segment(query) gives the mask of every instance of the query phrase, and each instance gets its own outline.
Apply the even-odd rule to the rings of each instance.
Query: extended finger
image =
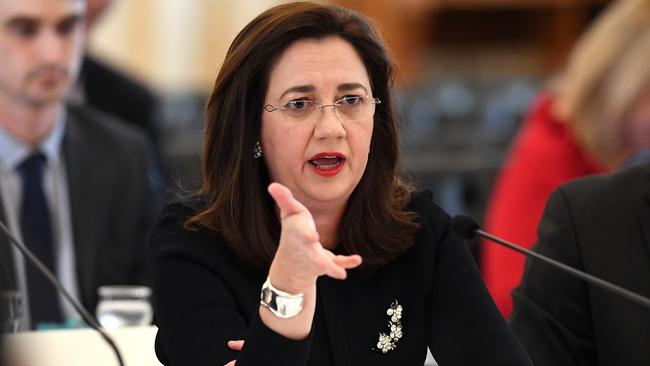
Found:
[[[244,344],[244,340],[232,340],[227,342],[228,347],[233,350],[237,351],[241,351],[241,348],[242,350]]]
[[[332,258],[334,262],[335,263],[339,266],[343,268],[348,269],[354,268],[358,266],[362,263],[362,257],[358,255],[351,255],[347,256],[343,255],[336,255],[336,256]]]
[[[330,251],[326,249],[322,248],[323,257],[322,260],[325,266],[324,271],[326,275],[333,278],[340,279],[344,279],[347,277],[347,273],[345,269],[337,264],[335,261],[336,256]]]
[[[268,187],[268,191],[275,201],[278,206],[280,210],[281,216],[281,220],[289,216],[300,213],[309,213],[306,207],[294,198],[290,190],[286,187],[279,183],[273,182]]]
[[[337,265],[343,268],[348,269],[354,268],[358,266],[362,263],[362,257],[356,254],[350,255],[336,255],[329,250],[323,248],[324,250],[324,254],[329,258]]]
[[[225,366],[235,366],[236,364],[236,360],[233,360],[224,365]]]

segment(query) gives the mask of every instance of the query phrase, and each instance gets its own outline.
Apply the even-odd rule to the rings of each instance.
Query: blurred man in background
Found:
[[[534,260],[527,260],[522,283],[513,292],[514,309],[510,319],[512,328],[537,366],[572,365],[650,365],[650,309]],[[536,251],[568,265],[631,290],[646,297],[650,296],[650,172],[650,163],[613,174],[592,176],[564,184],[551,195],[539,226],[539,237],[534,247]]]
[[[116,117],[120,121],[139,128],[144,131],[152,142],[159,165],[163,166],[161,158],[159,135],[159,103],[156,95],[145,86],[131,77],[99,60],[86,51],[82,59],[80,74],[73,88],[72,99]],[[86,18],[86,34],[89,35],[93,28],[114,2],[114,0],[86,0],[87,5]]]
[[[64,99],[77,75],[84,47],[84,20],[86,8],[85,0],[0,0],[0,137],[0,218],[92,313],[97,303],[97,288],[102,285],[147,283],[147,271],[143,248],[153,213],[151,188],[146,172],[150,166],[150,148],[145,135],[100,113],[84,107],[65,105]],[[19,329],[38,328],[41,324],[64,323],[75,315],[73,310],[44,278],[0,234],[0,268],[9,279],[5,289],[18,290],[23,294],[23,313]]]

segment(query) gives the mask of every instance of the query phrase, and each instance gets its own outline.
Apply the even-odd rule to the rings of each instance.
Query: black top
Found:
[[[352,271],[344,282],[324,277],[318,279],[316,312],[310,336],[301,341],[289,340],[266,327],[259,318],[260,290],[267,274],[245,269],[224,244],[222,236],[204,231],[190,232],[181,227],[183,221],[196,211],[197,202],[176,203],[164,208],[151,238],[154,267],[154,306],[159,328],[156,343],[157,356],[165,365],[221,365],[236,358],[238,366],[259,365],[423,365],[428,345],[437,362],[442,365],[530,365],[527,356],[514,337],[490,298],[472,258],[464,243],[450,236],[448,215],[431,201],[431,192],[415,193],[408,209],[417,213],[422,226],[415,238],[415,245],[389,264],[366,276]],[[403,306],[402,316],[403,336],[397,344],[397,348],[384,354],[376,349],[380,333],[387,333],[389,320],[387,310],[395,299]],[[247,342],[240,353],[230,350],[225,342],[242,338]]]
[[[513,311],[511,319],[513,329],[530,354],[536,365],[650,365],[650,309],[572,277],[542,263],[528,260],[521,286],[513,291]],[[541,222],[535,250],[571,266],[619,285],[650,298],[650,165],[610,175],[600,175],[578,180],[562,186],[551,195]]]

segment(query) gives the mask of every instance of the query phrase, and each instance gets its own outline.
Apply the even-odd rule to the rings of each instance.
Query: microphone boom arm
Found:
[[[475,229],[475,233],[494,242],[521,253],[546,263],[567,273],[569,273],[591,284],[611,292],[615,293],[650,309],[650,299],[601,279],[557,261],[530,250],[521,247],[483,231],[479,229]]]
[[[19,240],[14,237],[2,221],[0,221],[0,229],[21,252],[24,256],[28,258],[31,263],[36,266],[41,273],[55,286],[73,306],[83,319],[90,327],[98,332],[101,336],[110,346],[113,350],[120,366],[125,366],[121,355],[116,345],[112,339],[83,307],[77,300],[72,297],[65,287],[61,286],[53,273],[27,248]]]

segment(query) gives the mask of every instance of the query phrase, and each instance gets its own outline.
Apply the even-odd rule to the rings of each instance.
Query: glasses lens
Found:
[[[307,100],[293,100],[286,104],[284,110],[286,114],[293,118],[300,120],[305,120],[311,118],[315,109],[317,109],[318,102]]]
[[[356,96],[349,96],[343,98],[336,103],[339,114],[342,119],[347,122],[359,122],[370,118],[374,113],[375,105],[367,98]]]

